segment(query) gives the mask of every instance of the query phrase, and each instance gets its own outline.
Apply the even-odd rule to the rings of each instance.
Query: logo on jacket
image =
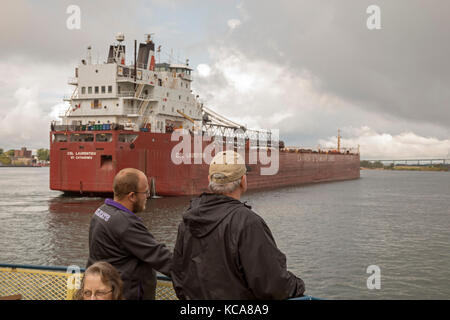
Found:
[[[97,209],[95,213],[95,215],[99,217],[101,219],[107,222],[110,218],[111,216],[107,213],[101,210],[102,209]]]

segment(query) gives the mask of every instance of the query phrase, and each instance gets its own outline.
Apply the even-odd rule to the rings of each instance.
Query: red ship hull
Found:
[[[114,130],[110,131],[89,131],[89,134],[112,134],[111,142],[70,142],[69,135],[74,134],[86,134],[86,131],[50,132],[50,189],[85,195],[104,194],[111,194],[113,179],[117,172],[124,168],[130,167],[141,169],[153,183],[156,194],[172,196],[185,195],[195,195],[207,190],[208,184],[208,166],[203,160],[201,164],[175,164],[171,159],[172,150],[180,141],[171,141],[171,134]],[[251,170],[248,174],[248,186],[250,190],[264,188],[330,181],[356,179],[360,177],[360,159],[359,154],[345,154],[309,152],[305,153],[297,152],[279,151],[279,169],[276,175],[260,175],[260,167],[269,167],[258,164],[251,165]],[[121,142],[119,138],[121,134],[134,134],[138,136],[134,142]],[[67,142],[57,142],[53,137],[54,133],[67,135]]]

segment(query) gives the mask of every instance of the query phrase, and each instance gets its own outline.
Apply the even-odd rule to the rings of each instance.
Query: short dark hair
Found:
[[[111,286],[112,292],[112,300],[124,300],[123,293],[122,294],[123,286],[123,282],[118,271],[110,264],[104,261],[100,261],[93,264],[87,268],[84,274],[80,289],[75,292],[74,299],[77,300],[83,300],[84,283],[87,274],[96,274],[100,275],[101,281],[105,284]]]
[[[114,179],[113,184],[113,188],[114,196],[121,200],[123,197],[131,192],[135,192],[138,190],[139,180],[139,174],[142,173],[141,171],[133,168],[125,168],[118,172]]]

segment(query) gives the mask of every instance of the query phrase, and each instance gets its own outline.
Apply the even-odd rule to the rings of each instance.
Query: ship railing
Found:
[[[137,68],[144,69],[146,68],[146,64],[142,63],[137,63]],[[130,64],[130,68],[134,69],[134,64],[132,64],[131,66]]]
[[[74,266],[65,267],[49,266],[17,265],[9,264],[0,264],[0,296],[7,296],[20,295],[22,300],[72,300],[84,274],[85,269]],[[157,300],[177,300],[171,279],[165,276],[158,274],[157,278],[156,297]]]
[[[76,130],[78,126],[76,125],[55,125],[54,127],[54,131],[78,131]]]
[[[298,147],[286,146],[286,147],[279,149],[282,151],[294,153],[310,153],[331,154],[358,154],[358,149],[356,148],[340,148],[339,152],[337,149],[316,147],[317,148],[311,147]]]
[[[133,80],[134,82],[134,76],[130,75],[132,74],[120,75],[118,73],[117,78],[118,76],[118,80],[123,80],[127,79],[128,80]]]
[[[125,91],[127,92],[122,92],[117,94],[118,97],[135,97],[135,91]],[[138,99],[143,99],[143,100],[155,98],[154,97],[152,94],[144,94],[144,93],[140,95]]]
[[[71,125],[66,125],[56,124],[51,127],[52,131],[70,131],[68,132],[75,131],[99,131],[118,130],[122,130],[124,129],[124,125],[112,123],[101,123],[101,124]]]
[[[134,97],[135,93],[134,91],[126,91],[124,92],[118,93],[117,96],[120,97]]]
[[[75,99],[79,98],[79,95],[77,94],[73,95],[73,94],[71,95],[64,95],[63,98],[64,101],[72,101],[70,100]]]
[[[181,73],[180,72],[179,77],[186,80],[192,80],[192,79],[191,75],[189,75],[185,73]]]
[[[86,269],[73,265],[67,267],[63,266],[41,266],[29,265],[7,264],[0,264],[0,297],[13,296],[17,299],[26,300],[74,300],[76,292],[79,288]],[[177,300],[177,296],[170,278],[157,273],[157,282],[155,296],[156,300]],[[322,300],[311,296],[301,296],[303,297],[292,298],[288,300]]]
[[[340,154],[358,154],[358,148],[346,148],[341,147],[339,150],[336,148],[318,148],[318,151],[321,153]]]

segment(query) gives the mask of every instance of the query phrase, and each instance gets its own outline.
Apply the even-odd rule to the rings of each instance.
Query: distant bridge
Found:
[[[430,165],[436,165],[440,164],[445,166],[450,164],[450,159],[440,158],[441,159],[438,158],[434,159],[400,159],[384,160],[386,159],[380,160],[366,159],[361,161],[378,162],[382,162],[380,163],[391,165],[389,164],[400,165],[410,165],[408,166],[415,165],[419,166]]]

